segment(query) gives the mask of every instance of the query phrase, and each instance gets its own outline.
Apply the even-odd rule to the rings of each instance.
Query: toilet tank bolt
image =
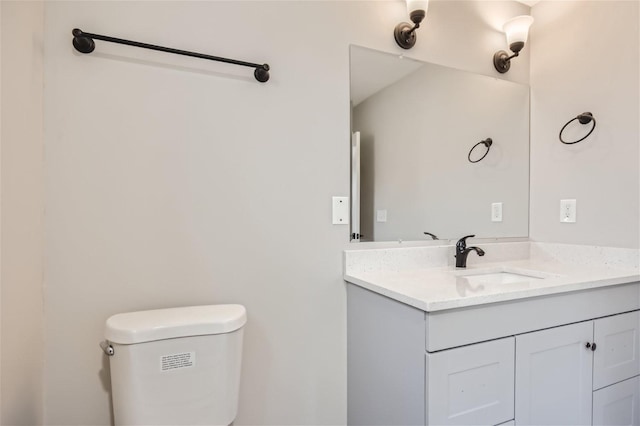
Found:
[[[113,356],[114,354],[114,350],[112,346],[110,345],[108,341],[102,341],[101,343],[100,341],[100,346],[105,354],[108,356]]]

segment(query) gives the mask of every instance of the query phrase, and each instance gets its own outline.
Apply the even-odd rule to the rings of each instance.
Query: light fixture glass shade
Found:
[[[428,8],[429,1],[427,0],[407,0],[407,7],[409,14],[410,14],[415,11],[424,11],[425,15],[426,15]]]
[[[526,43],[528,36],[529,29],[533,22],[534,18],[530,16],[526,15],[522,15],[511,19],[504,24],[503,29],[506,35],[507,43],[510,47],[514,43],[520,42],[521,43]]]

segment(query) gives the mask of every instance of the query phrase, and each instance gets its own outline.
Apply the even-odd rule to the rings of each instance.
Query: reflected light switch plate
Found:
[[[492,203],[491,208],[491,218],[492,222],[502,222],[502,202],[495,202],[497,203]]]
[[[387,210],[376,210],[376,221],[379,222],[387,222]]]

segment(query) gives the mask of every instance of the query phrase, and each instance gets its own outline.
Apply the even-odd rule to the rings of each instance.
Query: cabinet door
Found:
[[[594,341],[597,345],[594,354],[594,363],[593,390],[598,389],[640,374],[640,340],[639,336],[640,322],[640,312],[636,311],[601,319],[594,321]]]
[[[636,377],[599,390],[593,393],[593,425],[627,425],[640,426],[640,377]]]
[[[514,418],[514,337],[508,338],[427,354],[427,419],[429,425],[493,425],[502,423]]]
[[[516,336],[516,379],[515,420],[517,425],[590,425],[592,409],[592,351],[584,346],[593,339],[593,322],[585,322]]]

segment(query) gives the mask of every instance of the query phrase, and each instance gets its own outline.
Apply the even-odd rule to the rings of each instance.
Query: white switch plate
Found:
[[[576,214],[577,208],[576,203],[576,199],[564,199],[560,201],[560,221],[563,223],[576,223]]]
[[[379,222],[387,222],[387,210],[376,210],[376,221]]]
[[[334,196],[332,199],[332,224],[349,224],[349,197],[343,197]]]
[[[492,203],[491,208],[491,218],[492,222],[502,222],[502,202],[495,202],[497,203]]]

